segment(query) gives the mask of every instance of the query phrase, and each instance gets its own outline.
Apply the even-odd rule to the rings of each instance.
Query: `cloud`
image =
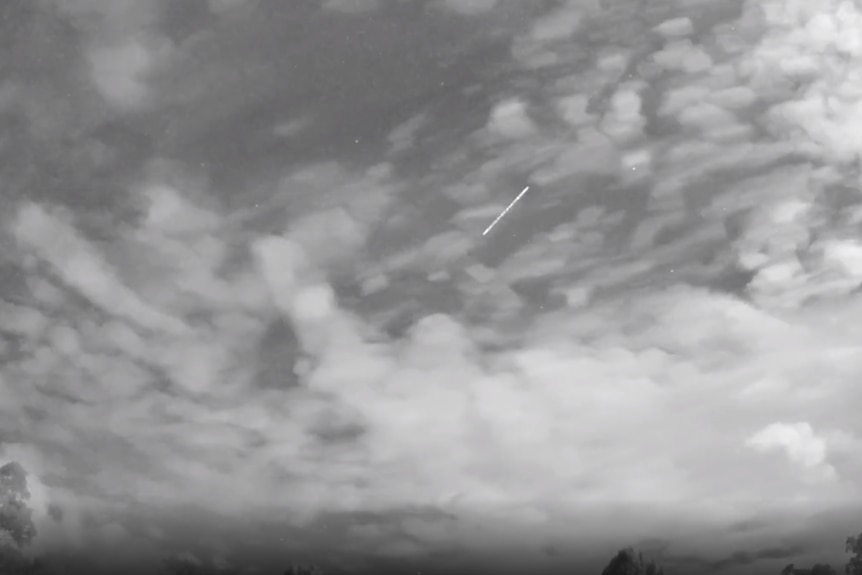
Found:
[[[131,40],[118,44],[108,44],[95,46],[89,50],[89,60],[93,79],[100,92],[108,103],[120,110],[129,111],[142,109],[149,102],[150,92],[145,78],[153,68],[159,56],[159,48],[148,42]],[[162,51],[166,45],[161,45]]]
[[[815,433],[811,425],[805,422],[791,424],[781,423],[774,423],[767,426],[750,437],[746,442],[746,446],[759,451],[768,452],[777,450],[783,451],[791,462],[804,468],[820,470],[825,477],[831,477],[836,472],[827,462],[828,450],[826,441]]]
[[[161,36],[158,29],[161,7],[160,1],[143,3],[126,0],[114,2],[102,0],[73,0],[69,2],[54,2],[57,10],[68,17],[83,39],[85,56],[88,63],[92,81],[105,101],[114,109],[123,112],[140,110],[151,103],[152,94],[146,77],[171,54],[172,48],[167,40]]]
[[[784,424],[780,423],[773,423],[755,434],[747,441],[747,445],[756,449],[766,451],[777,449],[783,449],[792,462],[807,467],[812,467],[820,465],[826,457],[826,446],[824,441],[815,435],[809,423]]]
[[[440,0],[441,6],[462,15],[478,15],[489,11],[493,9],[499,4],[499,0]]]
[[[513,139],[525,137],[535,132],[535,126],[529,116],[526,103],[516,99],[512,99],[498,103],[492,111],[489,119],[487,128],[489,132],[495,135]]]
[[[815,423],[770,425],[749,439],[740,432],[760,420],[732,395],[758,373],[797,374],[798,356],[786,351],[807,346],[806,362],[816,362],[821,354],[802,324],[770,323],[768,316],[729,298],[694,289],[656,295],[633,306],[652,316],[651,322],[635,321],[630,312],[598,308],[590,311],[628,332],[599,344],[580,344],[577,337],[548,345],[537,343],[497,358],[510,366],[505,373],[483,366],[467,329],[452,317],[437,315],[419,322],[403,343],[371,343],[337,306],[310,320],[353,333],[350,346],[320,348],[319,365],[307,384],[312,393],[300,391],[287,396],[251,390],[243,385],[242,349],[263,322],[250,317],[222,323],[223,333],[201,325],[188,337],[175,335],[162,342],[138,327],[137,316],[105,304],[109,291],[92,292],[82,283],[72,283],[116,318],[102,329],[82,329],[88,320],[68,310],[69,324],[78,326],[81,352],[77,360],[80,371],[65,371],[68,384],[87,384],[92,398],[99,387],[139,381],[137,400],[130,395],[99,420],[106,433],[130,440],[140,459],[153,465],[145,474],[123,468],[118,450],[103,450],[102,478],[115,490],[129,484],[150,501],[192,501],[226,512],[267,505],[274,498],[296,511],[292,519],[301,523],[329,510],[381,510],[418,503],[464,511],[493,509],[503,518],[524,517],[527,503],[540,523],[568,506],[626,501],[698,506],[690,501],[709,500],[710,514],[722,507],[733,516],[742,516],[759,497],[774,501],[811,490],[794,474],[766,475],[753,460],[740,460],[734,446],[747,439],[756,450],[780,450],[796,463],[813,467],[826,463],[827,442],[813,432]],[[249,278],[270,294],[261,310],[281,308],[290,318],[315,307],[297,298],[306,282],[300,271],[310,262],[290,239],[273,237],[257,243],[258,267],[247,262]],[[84,242],[74,228],[43,208],[22,212],[25,244],[61,271],[77,260],[52,256],[56,243],[90,255],[92,271],[107,265],[94,246]],[[363,432],[341,443],[319,440],[319,418],[357,423]],[[72,412],[51,408],[69,430],[89,425],[86,405]],[[725,364],[706,360],[733,341],[748,352]],[[155,378],[139,367],[139,362],[165,370],[174,391],[165,394]],[[34,345],[48,352],[62,347],[63,338],[40,339],[38,325],[32,325]],[[83,434],[36,440],[58,441],[73,452],[83,449]],[[214,411],[176,393],[183,388],[222,406]],[[780,407],[785,391],[761,391],[761,399]],[[37,395],[19,395],[19,401],[51,406],[54,399]],[[120,350],[121,356],[99,358],[99,348]],[[209,495],[230,489],[234,497],[215,500]],[[835,396],[825,395],[816,401],[834,407]],[[787,414],[803,414],[806,407],[787,406]],[[647,344],[660,345],[673,353],[658,353]],[[48,374],[57,369],[49,361],[41,368]],[[441,537],[429,528],[428,540]],[[237,312],[210,310],[217,315]]]
[[[208,0],[207,4],[210,11],[215,14],[224,14],[236,9],[247,6],[256,0]]]
[[[60,0],[53,3],[60,12],[73,18],[72,23],[81,24],[81,29],[101,36],[122,37],[131,32],[136,32],[154,25],[157,21],[160,7],[159,2],[150,2],[143,4],[134,0]],[[94,28],[93,23],[100,24]]]
[[[40,478],[61,477],[69,485],[46,490],[48,496],[103,510],[109,500],[143,500],[156,509],[193,504],[227,517],[241,514],[306,526],[332,514],[365,512],[383,515],[404,507],[438,508],[447,519],[403,521],[404,540],[382,549],[390,531],[368,527],[350,529],[353,540],[395,556],[430,548],[493,547],[506,540],[540,549],[564,536],[655,536],[674,541],[673,554],[714,544],[709,534],[790,504],[799,515],[859,498],[859,376],[862,372],[857,330],[862,308],[843,300],[835,308],[775,309],[683,279],[669,289],[721,226],[701,221],[681,241],[659,242],[655,234],[609,252],[607,230],[622,209],[609,207],[573,222],[561,241],[535,242],[521,261],[508,260],[509,279],[524,277],[525,263],[547,264],[547,249],[554,248],[554,282],[571,281],[597,295],[588,306],[545,314],[537,324],[516,323],[516,347],[483,349],[470,320],[431,313],[394,341],[336,297],[330,270],[377,265],[364,249],[391,205],[384,192],[393,177],[331,165],[309,167],[283,182],[290,213],[280,230],[235,232],[225,215],[195,206],[186,190],[153,185],[141,226],[124,230],[117,247],[90,240],[73,217],[32,201],[10,216],[16,261],[35,288],[31,299],[0,306],[0,331],[24,351],[4,364],[0,421],[16,421],[31,447],[17,454]],[[716,139],[712,119],[732,120],[736,111],[689,108],[714,92],[710,89],[666,96],[662,114],[687,118],[701,141],[664,142],[648,209],[687,211],[689,198],[723,225],[726,211],[766,202],[763,195],[802,195],[814,173],[807,165],[788,172],[790,146]],[[498,159],[466,175],[480,181],[548,159],[548,189],[581,171],[606,174],[617,170],[618,146],[585,111],[584,89],[577,100],[563,100],[563,116],[586,125],[574,141],[543,134],[521,99],[509,99],[493,110],[486,127],[501,136]],[[313,365],[302,386],[266,390],[256,378],[261,341],[275,320],[293,321]],[[135,82],[151,63],[143,46],[93,43],[105,94],[120,104],[146,101],[146,86]],[[446,271],[474,255],[465,231],[417,246],[404,246],[408,268],[422,252]],[[619,96],[614,113],[639,128],[643,117],[636,85],[615,86],[621,60],[606,60],[596,74]],[[738,545],[754,530],[728,534],[715,560],[737,564],[784,557],[784,547]],[[739,166],[762,177],[744,181],[731,193],[692,198],[704,182]],[[533,39],[551,44],[583,22],[571,15],[556,28],[546,21]],[[686,73],[686,49],[678,45],[657,60],[664,73]],[[454,271],[453,292],[503,305]],[[268,352],[287,371],[293,349],[278,339]],[[131,538],[132,529],[118,521],[92,537]],[[727,84],[734,67],[685,80]],[[843,248],[828,253],[852,265],[857,252]],[[382,264],[373,271],[397,287],[400,279]],[[790,530],[786,516],[757,532]],[[764,456],[775,451],[792,464],[792,469]],[[459,3],[476,13],[494,3]],[[634,522],[629,509],[650,509]],[[701,516],[697,530],[684,519]],[[408,128],[392,140],[412,137]]]
[[[553,11],[549,14],[542,17],[534,23],[530,33],[534,41],[539,42],[549,42],[569,39],[579,29],[582,22],[582,15],[580,10],[575,9],[574,5],[566,5],[558,9]]]
[[[31,250],[55,269],[67,284],[71,285],[92,302],[114,314],[120,315],[150,329],[165,330],[176,333],[184,331],[185,327],[181,322],[151,307],[126,286],[119,281],[114,272],[95,247],[79,235],[76,229],[61,218],[50,213],[37,204],[26,204],[20,209],[14,225],[14,233],[21,245]]]
[[[380,8],[379,0],[325,0],[322,5],[323,9],[334,12],[348,14],[359,14],[372,12]]]

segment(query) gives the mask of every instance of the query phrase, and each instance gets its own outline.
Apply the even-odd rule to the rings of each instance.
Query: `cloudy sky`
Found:
[[[503,544],[527,564],[562,565],[584,555],[600,568],[618,548],[631,543],[662,554],[669,567],[740,570],[829,561],[842,566],[844,538],[861,530],[862,448],[858,285],[862,279],[857,163],[860,26],[853,3],[651,1],[644,3],[569,0],[534,8],[513,0],[338,0],[286,3],[269,0],[211,0],[182,4],[128,0],[48,0],[4,5],[5,70],[0,88],[7,207],[2,215],[0,305],[0,449],[29,470],[41,550],[107,548],[147,558],[183,551],[212,564],[266,563],[264,549],[308,557],[339,540],[343,561],[500,553]],[[481,232],[527,184],[525,198],[486,236]],[[63,508],[62,522],[48,517],[51,504]]]

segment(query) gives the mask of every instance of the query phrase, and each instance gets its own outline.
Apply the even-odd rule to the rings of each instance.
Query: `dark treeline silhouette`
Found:
[[[69,573],[68,567],[50,559],[29,557],[25,552],[37,533],[29,504],[30,494],[27,483],[27,473],[19,463],[12,461],[0,466],[0,575],[65,575]],[[653,559],[646,559],[643,554],[629,546],[617,552],[602,571],[600,575],[665,575],[665,567]],[[236,568],[220,568],[204,565],[188,557],[181,556],[165,559],[161,575],[236,575],[244,571]],[[845,575],[862,575],[862,531],[857,535],[846,538],[846,550],[849,558],[843,570]],[[840,571],[828,564],[818,564],[805,568],[790,564],[780,571],[780,575],[838,575]],[[324,575],[324,570],[315,565],[295,564],[284,570],[282,575]],[[63,510],[57,508],[48,510],[52,517],[61,516]]]
[[[860,534],[847,538],[845,547],[846,553],[851,556],[845,565],[843,570],[845,575],[862,575],[862,532]],[[819,563],[814,565],[809,568],[798,568],[792,562],[782,570],[780,575],[838,575],[839,571],[831,565]]]
[[[616,556],[612,558],[608,565],[602,570],[602,575],[664,575],[663,568],[653,560],[645,560],[641,552],[636,552],[631,548],[626,548],[619,551]]]
[[[803,569],[797,568],[791,563],[781,571],[781,575],[837,575],[837,572],[835,568],[828,564],[816,564],[810,568]]]
[[[0,466],[0,572],[4,575],[47,575],[44,564],[37,559],[28,558],[22,551],[29,545],[36,534],[36,530],[29,505],[30,494],[27,484],[27,473],[19,463],[13,461]]]
[[[642,554],[629,547],[621,550],[611,560],[602,572],[602,575],[664,575],[664,568],[654,560],[645,560]],[[850,556],[843,569],[844,575],[862,575],[862,533],[847,538],[845,550]],[[794,563],[790,563],[780,571],[780,575],[839,575],[839,570],[829,564],[823,563],[818,563],[808,567],[797,567]]]

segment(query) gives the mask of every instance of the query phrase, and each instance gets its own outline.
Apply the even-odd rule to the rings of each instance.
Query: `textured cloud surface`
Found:
[[[859,58],[852,3],[834,9],[789,1],[749,2],[736,18],[695,37],[695,8],[677,6],[643,33],[658,41],[650,52],[626,47],[623,17],[568,2],[522,29],[510,47],[517,71],[552,71],[560,77],[534,102],[530,93],[494,100],[469,139],[457,144],[469,167],[450,161],[457,180],[419,181],[383,162],[366,169],[340,160],[286,169],[269,194],[238,213],[188,187],[145,173],[132,192],[140,215],[107,240],[91,232],[82,215],[34,197],[21,201],[4,216],[3,256],[24,278],[26,294],[0,299],[0,438],[10,438],[3,457],[20,460],[32,473],[43,544],[136,546],[144,554],[159,548],[159,520],[142,529],[129,519],[145,509],[197,506],[230,521],[246,516],[310,529],[328,515],[434,509],[439,514],[348,528],[345,546],[395,557],[436,550],[492,548],[509,539],[538,554],[548,546],[661,537],[675,542],[671,554],[707,553],[710,529],[727,537],[711,551],[716,561],[748,545],[773,545],[790,527],[733,539],[731,526],[789,509],[802,518],[860,501],[860,346],[859,251],[857,198],[837,216],[824,198],[847,181],[846,170],[859,152],[853,96],[862,84],[851,66],[835,70],[842,58]],[[107,27],[86,46],[99,93],[124,113],[149,99],[146,71],[157,34],[148,14],[131,17],[113,4],[77,2],[74,10],[108,12],[104,26],[136,26],[152,39],[112,48]],[[586,21],[620,43],[582,72],[561,72]],[[435,123],[418,112],[387,140],[392,164],[422,142]],[[525,173],[538,188],[486,240],[480,231],[518,190],[504,186]],[[754,278],[741,289],[724,288],[718,278],[729,268]],[[328,2],[334,13],[382,9],[376,2]],[[421,309],[396,337],[387,323],[411,305]],[[452,9],[472,15],[495,9],[496,2],[451,2]],[[385,301],[370,312],[345,295],[358,284],[366,302]],[[449,312],[428,294],[447,290],[460,302]],[[649,518],[620,525],[617,514],[627,505]],[[445,191],[448,217],[422,212]],[[751,547],[752,557],[786,563],[786,555]],[[47,518],[51,501],[67,509],[62,525]],[[594,198],[583,190],[610,179],[615,183]],[[528,289],[544,281],[544,299],[534,304]],[[572,527],[573,517],[596,517],[591,529]],[[410,195],[431,187],[433,200]],[[415,294],[404,278],[420,277]]]

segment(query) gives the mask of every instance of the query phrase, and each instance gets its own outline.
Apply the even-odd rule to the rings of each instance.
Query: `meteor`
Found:
[[[488,234],[491,230],[510,210],[525,194],[529,190],[529,186],[526,186],[518,195],[499,215],[488,227],[482,234],[484,236]]]

